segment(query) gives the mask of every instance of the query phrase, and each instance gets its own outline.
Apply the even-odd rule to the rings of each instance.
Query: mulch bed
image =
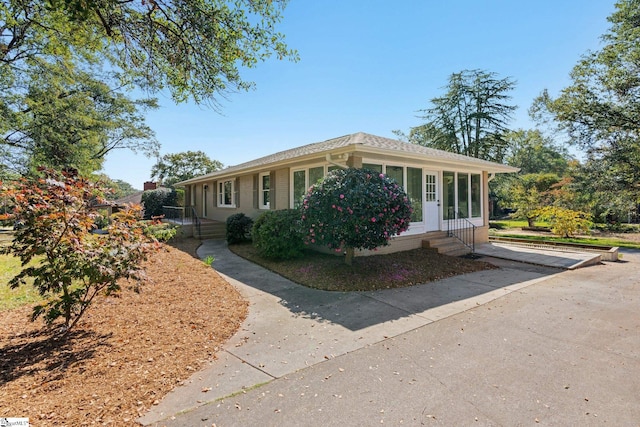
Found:
[[[165,245],[145,266],[150,282],[142,286],[139,294],[125,288],[119,297],[111,297],[96,301],[83,318],[66,338],[57,337],[40,322],[31,323],[28,319],[32,307],[24,307],[0,313],[0,417],[29,417],[33,426],[138,425],[136,420],[171,390],[213,358],[222,344],[238,330],[247,313],[247,303],[234,288],[221,278],[213,269],[194,257],[197,241],[187,239],[176,244],[184,250]]]

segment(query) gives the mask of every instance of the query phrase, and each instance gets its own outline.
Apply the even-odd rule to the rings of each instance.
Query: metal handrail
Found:
[[[447,229],[447,236],[454,237],[467,247],[473,252],[475,252],[475,233],[477,226],[472,223],[461,211],[455,211],[454,207],[449,207]]]
[[[195,225],[198,237],[199,239],[201,236],[201,221],[197,214],[194,206],[190,206],[191,210],[192,218]]]
[[[170,220],[184,224],[185,214],[185,208],[181,206],[163,206],[163,212],[164,218]]]

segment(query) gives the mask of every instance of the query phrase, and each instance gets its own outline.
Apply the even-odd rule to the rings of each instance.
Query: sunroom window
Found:
[[[445,219],[466,218],[480,218],[482,215],[481,182],[481,175],[477,174],[443,171],[443,212]]]
[[[293,203],[293,208],[298,208],[302,203],[302,201],[308,190],[311,186],[320,180],[325,176],[325,170],[324,166],[320,166],[307,169],[297,170],[293,172],[293,183],[292,187],[293,191],[292,197]]]

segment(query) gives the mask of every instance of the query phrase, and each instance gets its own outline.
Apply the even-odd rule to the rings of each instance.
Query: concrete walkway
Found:
[[[520,262],[571,270],[600,263],[600,255],[594,253],[584,252],[568,248],[559,248],[544,250],[497,242],[491,242],[482,244],[476,246],[476,254],[491,257],[513,260]]]
[[[535,317],[549,309],[521,296],[530,294],[531,285],[567,281],[559,269],[492,259],[501,269],[478,272],[410,288],[373,292],[339,293],[313,290],[295,284],[230,253],[222,241],[205,241],[198,251],[200,257],[215,256],[214,268],[250,301],[249,315],[242,328],[227,344],[217,360],[172,392],[139,421],[144,424],[163,426],[218,425],[367,425],[387,420],[415,424],[416,408],[401,410],[408,405],[426,404],[422,419],[433,423],[447,418],[443,415],[455,407],[460,416],[475,413],[481,425],[518,424],[518,411],[513,408],[514,418],[501,418],[487,410],[472,411],[468,403],[477,398],[462,382],[457,386],[445,378],[426,386],[433,378],[420,378],[450,364],[448,376],[460,369],[468,373],[455,381],[469,381],[467,385],[482,385],[492,405],[504,405],[499,396],[515,394],[521,388],[536,387],[525,374],[533,359],[527,359],[528,343],[514,336],[520,329],[509,330],[511,322],[506,316],[506,295],[517,302],[508,311],[533,313],[530,326],[559,328]],[[631,328],[633,335],[624,339],[624,360],[607,361],[600,357],[602,363],[627,364],[637,379],[640,374],[638,303],[636,299],[633,314],[621,327]],[[535,359],[542,371],[547,369],[546,363],[559,356],[561,361],[570,352],[565,343],[555,342],[550,345],[533,336],[530,344],[548,346],[529,351],[543,357]],[[509,357],[516,357],[519,368],[503,383],[488,385],[484,369],[494,370],[513,361]],[[404,387],[421,384],[419,395],[410,395],[394,405],[379,402],[379,412],[371,412],[371,402],[386,398],[389,402],[403,395],[401,390],[387,389],[389,383]],[[459,360],[452,359],[444,349],[454,351],[471,335],[474,339],[464,344],[476,349]],[[504,352],[500,334],[514,340],[520,352],[512,356]],[[484,325],[478,313],[499,315],[488,324],[500,331],[496,337]],[[618,262],[576,271],[605,268],[611,274]],[[471,425],[474,418],[463,418],[450,424]],[[553,313],[558,323],[572,313]],[[537,404],[542,409],[550,400],[540,395]],[[632,381],[630,389],[640,396],[638,381]],[[453,405],[459,392],[463,393],[462,405]],[[492,360],[484,367],[479,364],[484,356]],[[475,328],[484,331],[479,335],[468,334]],[[324,383],[332,384],[331,392],[324,390]],[[361,382],[370,383],[364,390],[359,388]],[[427,354],[437,355],[437,359],[425,359]],[[365,413],[357,411],[358,406],[368,408]],[[554,355],[554,348],[561,348],[562,353]],[[380,383],[371,382],[379,374]],[[633,413],[640,419],[640,408]],[[322,408],[333,410],[321,414]],[[622,313],[630,312],[621,305]],[[618,403],[626,408],[626,400]],[[317,391],[312,391],[311,380]]]

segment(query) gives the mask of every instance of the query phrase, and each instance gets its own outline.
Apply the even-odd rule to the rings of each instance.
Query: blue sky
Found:
[[[553,95],[569,84],[569,73],[582,54],[601,47],[600,37],[610,28],[606,19],[614,10],[614,0],[451,0],[291,0],[285,11],[279,30],[285,34],[288,45],[298,50],[301,60],[296,63],[272,59],[242,73],[244,79],[257,83],[254,91],[233,93],[221,101],[221,112],[193,104],[174,104],[166,94],[158,94],[161,109],[148,113],[147,120],[162,146],[161,155],[199,149],[227,167],[279,151],[360,131],[392,138],[394,129],[406,130],[421,123],[417,111],[429,106],[429,100],[442,94],[449,75],[467,69],[483,69],[518,81],[511,101],[518,106],[511,128],[532,128],[526,111],[536,96],[546,87]],[[103,171],[113,179],[121,179],[140,189],[149,176],[154,160],[125,150],[108,155]]]

